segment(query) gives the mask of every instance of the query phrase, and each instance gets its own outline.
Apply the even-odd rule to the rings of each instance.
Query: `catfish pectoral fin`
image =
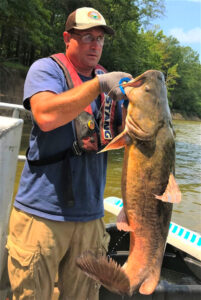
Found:
[[[135,230],[129,225],[128,221],[127,216],[126,216],[124,208],[122,208],[117,217],[117,229],[120,231],[132,232]]]
[[[79,268],[87,275],[91,278],[97,281],[103,285],[109,290],[113,292],[115,292],[121,295],[128,294],[130,294],[130,283],[128,278],[121,266],[116,263],[115,261],[110,258],[109,259],[105,256],[101,256],[97,258],[96,257],[92,252],[88,251],[85,251],[81,256],[77,258],[76,263]]]
[[[109,150],[113,150],[120,149],[131,143],[131,139],[129,135],[128,135],[126,130],[124,131],[114,138],[104,149],[97,153],[101,153]]]
[[[155,198],[163,201],[164,202],[175,203],[179,203],[181,200],[181,192],[177,183],[172,173],[171,173],[169,177],[168,185],[167,186],[165,191],[161,196],[155,195]]]

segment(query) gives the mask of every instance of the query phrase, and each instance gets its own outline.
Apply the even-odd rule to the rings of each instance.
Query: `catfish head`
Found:
[[[153,139],[157,134],[158,130],[166,123],[168,124],[171,123],[171,116],[168,104],[167,93],[164,76],[162,72],[155,70],[149,70],[144,73],[136,78],[123,85],[126,94],[129,100],[129,104],[127,113],[125,130],[132,140],[137,139],[145,141],[149,141]]]

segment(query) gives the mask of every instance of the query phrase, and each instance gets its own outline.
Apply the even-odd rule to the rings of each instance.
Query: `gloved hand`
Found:
[[[132,77],[129,73],[119,72],[109,72],[111,73],[101,74],[97,75],[99,81],[100,87],[101,92],[103,92],[107,94],[114,100],[118,100],[127,99],[126,95],[124,95],[121,91],[119,87],[119,82],[123,77],[127,77],[131,79],[132,79]]]

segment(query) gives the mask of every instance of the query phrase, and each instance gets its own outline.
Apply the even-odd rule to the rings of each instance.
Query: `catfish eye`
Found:
[[[158,79],[162,81],[166,80],[165,79],[165,77],[163,73],[161,71],[158,76]]]
[[[145,91],[148,92],[150,91],[150,88],[147,84],[145,87]]]

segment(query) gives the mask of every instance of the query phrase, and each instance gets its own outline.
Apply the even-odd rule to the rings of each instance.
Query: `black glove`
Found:
[[[97,75],[99,81],[100,87],[101,92],[103,92],[107,94],[114,100],[118,100],[127,99],[126,95],[123,94],[119,87],[119,82],[122,78],[127,77],[131,79],[132,79],[132,77],[129,73],[119,72],[111,72],[109,73]]]

